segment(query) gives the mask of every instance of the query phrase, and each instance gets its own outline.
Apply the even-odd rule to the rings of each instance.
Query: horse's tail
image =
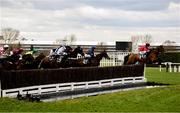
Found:
[[[129,54],[125,56],[124,59],[123,65],[127,64],[129,56],[131,55]]]

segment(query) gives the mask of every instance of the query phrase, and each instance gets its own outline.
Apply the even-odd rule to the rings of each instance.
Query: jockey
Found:
[[[30,50],[31,51],[28,51],[25,53],[26,55],[31,54],[32,55],[36,53],[37,51],[38,50],[34,49],[33,45],[31,45]]]
[[[13,49],[12,54],[15,55],[20,55],[23,51],[23,49],[21,48],[15,48],[17,49]]]
[[[8,51],[9,47],[9,45],[5,45],[2,47],[0,47],[0,56],[8,56],[9,55]]]
[[[86,54],[90,55],[91,58],[95,57],[94,56],[94,51],[96,47],[97,46],[91,46],[91,47]]]
[[[139,53],[141,58],[146,58],[146,57],[148,53],[149,51],[150,53],[150,45],[151,44],[147,43],[146,44],[139,47]]]
[[[62,56],[67,55],[66,51],[66,47],[67,46],[63,45],[59,47],[55,50],[54,54],[55,52],[55,55],[59,55]]]
[[[91,46],[91,49],[90,47],[88,51],[85,55],[85,59],[84,64],[90,63],[91,62],[91,58],[94,58],[94,51],[96,47],[97,46]]]
[[[15,58],[13,59],[14,61],[18,60],[22,60],[22,55],[23,49],[21,48],[16,48],[12,50],[11,53],[12,58]]]
[[[83,49],[82,50],[81,46],[78,45],[77,48],[74,49],[74,52],[81,55],[82,56],[84,56]]]
[[[2,56],[4,52],[4,47],[0,47],[0,56]]]

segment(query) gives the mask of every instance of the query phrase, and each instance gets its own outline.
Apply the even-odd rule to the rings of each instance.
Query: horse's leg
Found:
[[[126,64],[135,64],[135,60],[136,58],[134,54],[130,54],[132,55],[129,55],[128,60]]]
[[[128,60],[128,59],[130,55],[126,55],[124,58],[124,60],[123,65],[127,64]]]

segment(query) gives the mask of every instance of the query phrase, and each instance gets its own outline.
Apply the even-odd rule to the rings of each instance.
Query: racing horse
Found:
[[[44,57],[40,62],[38,66],[38,69],[48,69],[59,68],[63,67],[63,68],[67,67],[68,63],[68,58],[69,58],[71,54],[73,49],[69,46],[66,46],[65,53],[67,54],[63,55],[59,55],[53,54],[54,55],[47,57],[49,56]]]
[[[140,58],[140,55],[138,54],[132,53],[124,57],[124,64],[123,62],[124,65],[128,64],[126,65],[131,64],[136,64],[138,62],[139,63],[143,63],[141,64],[145,63],[150,64],[158,62],[158,64],[162,63],[160,61],[159,55],[164,53],[164,49],[163,46],[158,46],[160,47],[150,49],[150,52],[148,52],[146,58]]]
[[[79,48],[75,48],[70,54],[69,57],[72,58],[79,58],[84,57],[84,53],[82,49],[81,49],[79,45]]]
[[[25,54],[22,56],[22,60],[19,60],[18,64],[17,62],[17,70],[31,69],[35,69],[34,65],[33,67],[34,58],[32,54]]]
[[[47,69],[58,68],[58,63],[56,59],[52,59],[46,56],[46,57],[43,58],[40,62],[38,66],[38,69]]]
[[[84,63],[85,58],[84,60],[84,58],[76,59],[70,59],[69,62],[69,67],[84,67],[95,66],[99,66],[100,64],[100,60],[101,62],[102,58],[110,59],[110,58],[105,50],[101,52],[94,57],[90,59],[90,62],[86,63]]]

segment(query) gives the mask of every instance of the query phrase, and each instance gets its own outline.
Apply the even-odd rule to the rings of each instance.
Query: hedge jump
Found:
[[[111,80],[110,84],[115,84],[117,80],[116,79],[126,78],[121,80],[122,84],[125,79],[128,83],[128,78],[130,78],[129,80],[133,82],[136,80],[138,81],[138,76],[142,80],[144,80],[144,65],[126,65],[128,66],[124,66],[104,67],[89,67],[77,68],[57,69],[37,70],[28,70],[8,71],[1,71],[0,76],[1,83],[1,87],[0,89],[3,91],[11,89],[19,89],[24,87],[26,89],[25,87],[29,87],[36,88],[33,86],[39,87],[41,90],[40,86],[45,87],[55,87],[58,89],[59,85],[64,84],[71,84],[70,87],[72,88],[75,86],[71,85],[75,83],[76,84],[80,83],[87,84],[81,87],[86,87],[87,85],[92,86],[91,81],[95,81],[100,84],[107,83],[101,81],[106,80]],[[14,91],[16,90],[12,90],[12,92]]]

